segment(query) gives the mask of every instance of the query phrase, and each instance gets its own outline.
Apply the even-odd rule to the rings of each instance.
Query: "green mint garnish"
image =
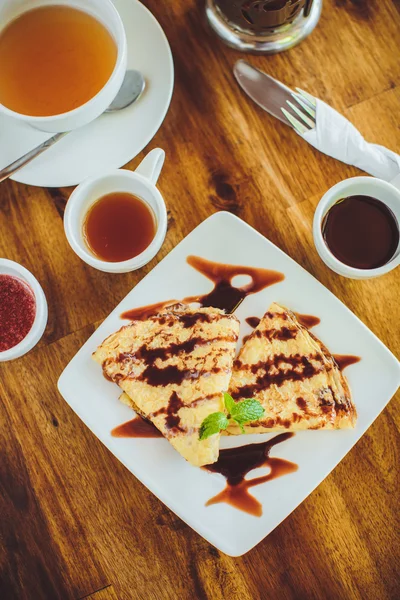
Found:
[[[206,417],[203,421],[200,428],[199,437],[200,440],[204,440],[214,434],[218,433],[222,430],[224,430],[228,427],[229,421],[227,417],[224,413],[220,412],[215,412]]]
[[[228,393],[224,393],[224,402],[228,415],[220,412],[213,413],[204,419],[200,428],[199,437],[200,441],[206,439],[212,435],[226,429],[230,422],[239,425],[243,434],[245,432],[243,425],[252,421],[258,420],[264,413],[264,409],[258,400],[252,399],[245,399],[239,402],[235,402],[233,398]]]

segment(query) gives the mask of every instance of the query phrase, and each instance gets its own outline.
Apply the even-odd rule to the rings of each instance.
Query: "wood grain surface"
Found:
[[[168,205],[169,227],[165,243],[154,261],[134,274],[110,275],[88,267],[72,252],[64,236],[62,215],[72,189],[40,189],[8,181],[0,185],[0,255],[22,263],[41,281],[49,303],[49,323],[39,346],[23,358],[0,366],[0,597],[5,600],[75,600],[85,598],[96,600],[291,599],[399,599],[399,411],[395,398],[344,460],[305,502],[258,546],[242,558],[229,558],[215,549],[181,521],[124,468],[82,423],[60,396],[55,385],[63,368],[109,312],[168,252],[210,214],[223,209],[238,215],[295,259],[340,298],[395,354],[399,355],[399,270],[372,281],[349,281],[333,273],[320,260],[313,245],[311,229],[314,209],[323,193],[336,182],[360,172],[315,151],[286,126],[270,117],[240,92],[232,76],[232,67],[239,54],[223,45],[206,29],[203,0],[145,1],[164,29],[172,47],[176,71],[175,91],[167,117],[151,144],[127,166],[134,169],[147,151],[160,145],[168,154],[159,185]],[[291,86],[297,85],[326,100],[354,122],[367,139],[386,145],[400,153],[400,0],[325,0],[320,25],[304,43],[286,53],[269,57],[249,57],[250,62]]]

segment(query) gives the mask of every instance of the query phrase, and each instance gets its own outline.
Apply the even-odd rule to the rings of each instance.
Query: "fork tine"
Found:
[[[307,92],[304,91],[300,88],[296,87],[297,92],[302,96],[309,102],[311,106],[316,107],[316,101],[314,97]]]
[[[302,97],[297,94],[292,92],[292,96],[301,107],[311,116],[315,124],[316,118],[316,113],[315,109],[312,108],[307,101],[305,101]]]
[[[311,130],[315,127],[315,122],[312,120],[304,113],[298,107],[288,100],[286,102],[290,107]]]
[[[295,130],[301,135],[307,133],[308,129],[295,117],[290,114],[286,109],[282,107],[281,110],[283,114],[284,114],[286,118]]]

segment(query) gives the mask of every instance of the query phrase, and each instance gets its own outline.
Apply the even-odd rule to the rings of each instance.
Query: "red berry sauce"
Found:
[[[34,293],[27,283],[20,279],[10,275],[0,274],[0,353],[14,347],[25,338],[31,329],[36,315],[36,303]]]

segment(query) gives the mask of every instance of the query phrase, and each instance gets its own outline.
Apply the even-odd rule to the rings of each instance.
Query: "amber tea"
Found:
[[[72,110],[84,104],[98,93],[110,78],[117,60],[117,45],[109,31],[91,15],[72,7],[57,5],[50,5],[30,10],[20,15],[0,32],[0,104],[14,111],[28,116],[52,116]]]

